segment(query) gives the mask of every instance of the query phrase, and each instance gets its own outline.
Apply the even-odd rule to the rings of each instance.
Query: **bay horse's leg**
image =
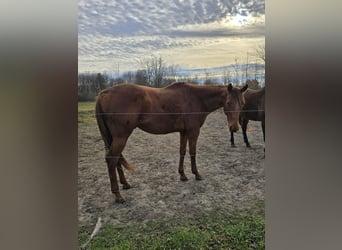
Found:
[[[231,140],[231,147],[236,147],[234,139],[234,132],[231,131],[230,134],[231,138],[230,142]],[[242,125],[242,121],[243,119],[241,115],[241,113],[239,117],[239,121],[240,127]]]
[[[248,122],[250,121],[247,119],[242,119],[242,123],[241,126],[243,134],[244,141],[247,147],[249,148],[251,147],[247,137],[247,131],[246,133]]]
[[[195,131],[192,131],[188,138],[189,140],[189,151],[191,159],[191,169],[193,174],[195,174],[196,178],[196,180],[202,180],[202,176],[200,174],[197,169],[196,160],[196,149],[197,141],[199,134],[200,130],[199,129]]]
[[[180,175],[180,180],[183,181],[187,181],[188,179],[185,174],[184,171],[184,158],[186,153],[186,149],[187,141],[188,140],[187,136],[185,132],[180,132],[180,152],[179,167],[178,171]]]
[[[234,137],[234,132],[231,131],[230,134],[231,147],[237,147],[235,146]]]
[[[121,155],[121,153],[123,150],[127,140],[127,137],[115,137],[113,136],[111,147],[106,156],[106,161],[108,166],[109,178],[110,176],[111,190],[112,192],[115,196],[115,201],[119,203],[124,203],[125,201],[123,197],[121,195],[119,189],[117,177],[116,172],[116,167],[118,166]]]
[[[127,189],[131,188],[131,187],[130,183],[126,180],[122,167],[122,163],[124,165],[129,165],[129,164],[123,156],[121,153],[120,158],[117,166],[117,170],[119,175],[120,182],[123,186],[123,189]]]

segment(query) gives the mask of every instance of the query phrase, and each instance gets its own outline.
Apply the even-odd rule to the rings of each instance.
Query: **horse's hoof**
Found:
[[[196,180],[203,180],[203,177],[200,175],[196,175]]]
[[[182,181],[188,181],[188,178],[185,176],[181,176],[180,179]]]
[[[124,184],[123,185],[123,189],[130,189],[132,186],[128,183]]]
[[[127,201],[123,198],[118,198],[120,199],[115,199],[115,202],[121,204],[123,204]]]
[[[249,144],[246,145],[247,148],[251,148],[251,145]]]
[[[125,199],[119,194],[120,195],[116,195],[115,200],[116,203],[120,203],[121,204],[125,203]]]
[[[232,149],[233,148],[236,148],[236,145],[235,144],[231,144]]]

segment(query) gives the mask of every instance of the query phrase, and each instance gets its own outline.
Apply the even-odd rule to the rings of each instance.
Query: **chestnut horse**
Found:
[[[241,111],[240,116],[240,122],[242,130],[244,141],[247,147],[249,148],[251,147],[247,137],[247,127],[249,120],[257,121],[261,121],[264,143],[265,141],[265,87],[257,90],[247,89],[243,94],[245,99],[245,103]],[[234,139],[234,135],[231,130],[231,147],[235,147]]]
[[[163,88],[154,88],[132,84],[121,84],[104,90],[99,93],[96,103],[96,115],[97,123],[105,144],[106,152],[106,157],[112,192],[115,196],[115,201],[121,203],[125,201],[119,191],[118,181],[116,173],[116,168],[118,173],[120,181],[124,189],[129,189],[131,186],[125,178],[122,166],[131,171],[134,169],[125,159],[122,153],[128,138],[132,132],[137,127],[149,133],[156,134],[165,134],[175,132],[180,132],[180,155],[178,172],[182,181],[188,180],[184,172],[183,164],[186,151],[186,145],[189,140],[189,151],[191,159],[191,169],[197,180],[201,180],[203,176],[197,171],[196,160],[196,145],[200,130],[208,114],[219,108],[223,107],[227,117],[230,131],[237,131],[239,114],[244,102],[242,92],[247,89],[247,85],[240,89],[232,86],[231,84],[227,86],[200,86],[183,82],[177,82]]]

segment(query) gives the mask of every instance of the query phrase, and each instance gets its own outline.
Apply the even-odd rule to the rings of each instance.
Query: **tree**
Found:
[[[135,83],[141,85],[148,85],[147,73],[146,70],[137,70],[135,76]]]
[[[164,62],[161,56],[158,57],[153,55],[149,58],[141,61],[140,63],[145,72],[146,79],[149,86],[157,87],[161,87],[162,86],[162,82],[165,74],[165,69],[166,67]]]
[[[224,69],[223,76],[223,83],[226,85],[231,82],[231,74],[229,70],[227,68],[225,71]]]
[[[175,75],[175,71],[177,70],[177,66],[175,65],[167,66],[165,62],[161,56],[157,56],[151,55],[150,58],[143,60],[140,61],[141,67],[145,70],[145,74],[146,80],[148,85],[154,87],[159,88],[167,84],[169,80],[165,80],[165,78],[169,73],[170,72]]]
[[[240,69],[239,59],[236,57],[235,58],[235,64],[233,65],[235,73],[235,78],[237,83],[240,83],[239,75]]]
[[[126,82],[129,82],[130,83],[134,81],[135,76],[134,72],[130,71],[127,72],[122,75],[122,79]]]
[[[259,44],[255,49],[255,56],[259,59],[261,59],[265,64],[265,44]]]
[[[209,73],[206,69],[205,74],[205,79],[203,83],[205,85],[213,85],[217,84],[215,80],[209,75],[211,75],[210,72]]]
[[[249,72],[249,55],[248,50],[246,54],[245,69],[245,80],[247,81],[249,77],[248,70]]]
[[[142,69],[139,70],[136,75],[138,75],[139,79],[135,81],[141,82],[141,80],[146,81],[146,85],[159,88],[177,80],[178,65],[168,65],[161,56],[156,56],[152,55],[150,58],[144,59],[140,61]],[[142,73],[144,73],[144,77],[142,79]]]
[[[106,83],[108,79],[109,78],[105,76],[100,73],[99,72],[96,76],[95,81],[95,85],[97,93],[98,92],[101,90],[106,88]]]
[[[256,59],[261,60],[265,65],[265,44],[263,43],[264,44],[260,44],[256,46],[254,55]],[[259,80],[263,81],[265,80],[261,78]],[[259,69],[258,70],[259,72]]]
[[[162,85],[164,86],[169,84],[178,80],[177,74],[179,66],[177,65],[172,64],[172,65],[165,66],[165,74],[163,78]]]
[[[80,73],[78,76],[78,100],[81,101],[90,101],[94,100],[99,91],[106,88],[108,85],[109,78],[107,74],[106,73],[100,74],[102,73]]]

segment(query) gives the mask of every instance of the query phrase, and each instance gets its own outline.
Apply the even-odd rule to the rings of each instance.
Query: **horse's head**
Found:
[[[242,94],[248,87],[247,83],[244,87],[240,88],[234,87],[230,83],[227,88],[228,90],[227,98],[224,106],[224,110],[227,117],[229,129],[232,133],[238,131],[239,127],[239,120],[240,112],[242,108],[245,103],[244,97]]]

